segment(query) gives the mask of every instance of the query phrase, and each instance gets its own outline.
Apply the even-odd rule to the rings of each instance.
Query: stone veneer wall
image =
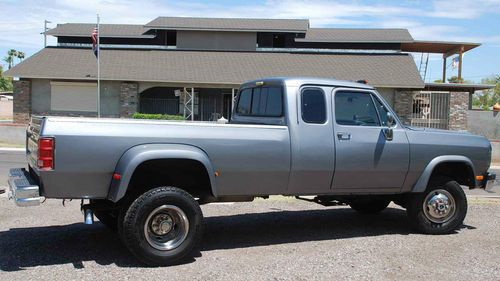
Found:
[[[122,82],[120,89],[120,118],[130,118],[134,113],[138,111],[139,100],[138,93],[138,84],[134,82]]]
[[[448,125],[450,130],[468,130],[467,122],[468,124],[467,116],[468,118],[469,95],[467,92],[450,92],[449,107],[449,116]]]
[[[31,111],[31,81],[25,80],[19,80],[17,81],[13,81],[13,119],[14,123],[25,124],[29,122]]]
[[[409,91],[399,90],[395,92],[394,102],[394,106],[393,108],[396,113],[403,123],[408,125],[411,123],[412,105],[412,100],[413,94],[417,93],[419,92],[413,91]]]

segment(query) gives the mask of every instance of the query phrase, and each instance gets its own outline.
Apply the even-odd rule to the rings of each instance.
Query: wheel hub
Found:
[[[151,228],[153,233],[157,235],[164,235],[170,232],[173,228],[174,224],[173,220],[171,216],[166,214],[159,214],[154,217],[151,224]]]
[[[431,221],[437,223],[443,223],[447,221],[454,215],[455,211],[455,202],[452,195],[448,191],[441,189],[435,190],[429,193],[424,201],[424,205],[423,207],[425,216]]]
[[[147,241],[152,247],[158,250],[167,251],[175,249],[184,242],[189,231],[189,221],[186,215],[179,207],[172,205],[163,205],[152,211],[147,218],[144,227],[144,234]]]

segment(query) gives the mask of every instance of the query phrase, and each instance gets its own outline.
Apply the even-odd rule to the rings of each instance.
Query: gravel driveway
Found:
[[[470,202],[469,211],[464,227],[456,234],[437,236],[415,234],[410,231],[404,210],[393,205],[379,215],[360,215],[346,207],[334,207],[326,208],[314,204],[278,197],[268,200],[258,200],[252,203],[222,204],[204,206],[206,228],[203,242],[194,259],[180,265],[161,268],[150,268],[142,266],[124,249],[117,236],[98,222],[90,226],[83,225],[78,202],[71,202],[64,208],[60,201],[49,200],[40,207],[18,208],[4,198],[0,198],[0,280],[27,280],[31,279],[62,280],[199,280],[388,280],[498,280],[500,276],[500,200],[476,201]]]

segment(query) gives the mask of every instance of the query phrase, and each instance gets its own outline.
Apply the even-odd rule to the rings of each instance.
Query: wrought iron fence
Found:
[[[168,99],[156,98],[140,98],[140,113],[161,114],[168,114],[175,115],[179,114],[179,99],[177,98]]]
[[[412,105],[411,126],[434,128],[443,129],[448,129],[449,109],[449,92],[436,92],[422,91],[413,95]]]

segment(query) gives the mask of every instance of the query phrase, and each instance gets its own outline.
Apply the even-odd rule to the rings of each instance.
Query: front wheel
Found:
[[[129,250],[141,261],[150,265],[169,265],[177,263],[188,257],[201,238],[203,223],[203,217],[201,209],[195,199],[188,193],[180,189],[173,187],[160,187],[148,191],[137,198],[130,206],[124,216],[122,232],[122,239]]]
[[[466,196],[462,188],[456,181],[445,179],[439,179],[431,183],[425,192],[413,195],[408,202],[407,213],[413,227],[420,232],[428,234],[446,234],[458,229],[463,224],[467,211],[467,201]]]

